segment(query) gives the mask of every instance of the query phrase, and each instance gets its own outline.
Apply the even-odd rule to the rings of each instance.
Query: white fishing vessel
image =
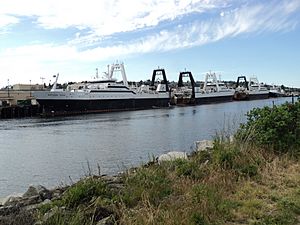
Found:
[[[218,80],[216,74],[211,72],[206,74],[203,88],[198,87],[195,82],[193,76],[191,72],[181,72],[179,75],[178,87],[172,91],[172,97],[173,103],[178,105],[181,104],[205,104],[216,103],[227,102],[232,101],[234,92],[234,90],[226,87],[226,85]],[[189,77],[188,87],[183,84],[183,77]]]
[[[265,99],[269,97],[269,90],[265,87],[260,84],[257,78],[258,77],[250,77],[248,82],[245,76],[239,76],[237,82],[236,90],[234,95],[234,99],[237,100],[248,100]]]
[[[104,79],[101,79],[69,85],[66,89],[57,89],[57,84],[58,76],[57,76],[52,89],[49,91],[39,91],[32,93],[40,105],[43,111],[42,116],[66,115],[103,112],[129,110],[147,109],[157,107],[168,107],[170,98],[168,83],[164,69],[158,69],[153,71],[152,80],[150,85],[143,85],[137,88],[133,89],[129,87],[123,63],[113,63],[104,75]],[[121,72],[122,76],[122,81],[118,83],[114,76],[114,72]],[[162,76],[162,81],[156,84],[156,76]]]
[[[286,96],[285,91],[283,89],[282,90],[280,86],[276,86],[274,85],[270,88],[269,92],[269,96],[272,97],[282,97]]]
[[[234,90],[227,87],[224,82],[221,82],[221,81],[217,79],[217,77],[216,73],[214,73],[208,72],[210,73],[206,73],[205,78],[203,89],[195,93],[196,104],[213,103],[229,102],[233,100]]]

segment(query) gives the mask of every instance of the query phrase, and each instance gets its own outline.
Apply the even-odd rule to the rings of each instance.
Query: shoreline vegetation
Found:
[[[300,101],[293,103],[286,103],[279,106],[256,108],[247,113],[247,123],[241,125],[237,132],[232,137],[224,132],[217,135],[212,142],[206,141],[199,142],[198,148],[188,155],[184,153],[173,153],[163,157],[154,158],[146,164],[139,167],[130,169],[123,173],[115,176],[91,175],[84,178],[68,187],[58,188],[50,191],[41,186],[31,187],[21,198],[9,199],[0,207],[0,225],[27,225],[91,225],[134,224],[139,225],[148,224],[159,225],[187,224],[191,225],[226,224],[254,224],[258,225],[271,224],[291,225],[300,223]]]

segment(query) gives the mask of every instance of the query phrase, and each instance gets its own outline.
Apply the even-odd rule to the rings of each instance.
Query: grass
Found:
[[[246,142],[231,141],[219,138],[214,141],[214,148],[210,151],[195,152],[187,159],[179,159],[159,164],[155,163],[129,171],[122,176],[124,187],[118,191],[112,191],[102,178],[90,178],[84,179],[71,187],[65,192],[62,198],[40,208],[40,216],[46,213],[52,213],[52,217],[43,223],[49,225],[75,224],[96,224],[100,219],[112,215],[114,219],[112,224],[137,225],[150,224],[157,225],[162,224],[166,225],[232,224],[266,224],[283,224],[287,225],[300,223],[300,167],[299,160],[289,155],[277,155],[251,145]]]
[[[167,193],[153,202],[151,195],[144,194],[147,190],[138,192],[139,200],[133,205],[124,204],[121,210],[119,223],[124,224],[221,224],[296,224],[299,220],[300,212],[299,208],[300,196],[300,166],[298,160],[288,155],[277,155],[245,143],[238,143],[217,139],[214,144],[213,152],[197,152],[187,160],[180,159],[145,168],[141,168],[135,173],[154,173],[163,171],[163,178],[168,183],[157,188],[156,193]],[[142,181],[142,184],[153,183],[153,178]]]
[[[109,189],[106,183],[101,179],[101,178],[92,176],[87,178],[83,179],[72,186],[66,191],[61,199],[52,202],[44,205],[39,208],[38,216],[39,220],[43,220],[45,225],[77,225],[94,224],[98,221],[113,214],[113,202],[116,197],[116,193]]]

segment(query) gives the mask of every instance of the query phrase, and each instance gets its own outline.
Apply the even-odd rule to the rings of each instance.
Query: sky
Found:
[[[187,70],[192,72],[196,81],[203,80],[205,73],[209,71],[215,72],[224,80],[236,80],[238,76],[256,76],[260,82],[295,87],[300,87],[300,0],[153,0],[79,0],[75,1],[63,0],[0,0],[0,88],[8,84],[53,82],[53,75],[59,73],[59,82],[80,81],[89,80],[95,75],[97,67],[100,73],[107,70],[107,65],[117,61],[124,63],[128,80],[137,81],[151,79],[152,69],[165,68],[169,81],[178,80],[179,71]]]

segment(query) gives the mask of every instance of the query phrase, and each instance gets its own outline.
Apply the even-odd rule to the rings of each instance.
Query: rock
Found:
[[[25,207],[23,208],[28,211],[37,209],[38,208],[39,208],[44,205],[51,203],[52,201],[48,199],[46,199],[42,202],[41,202],[33,204],[28,205]]]
[[[45,222],[55,215],[59,210],[59,209],[56,205],[55,207],[51,209],[51,210],[44,214],[43,218],[43,222],[44,220]]]
[[[49,199],[51,199],[51,192],[43,186],[42,185],[38,185],[36,186],[30,186],[27,191],[23,194],[23,197],[27,197],[40,196],[42,200]]]
[[[42,225],[44,223],[40,220],[39,220],[35,222],[34,225]]]
[[[105,182],[110,189],[119,190],[123,188],[124,186],[124,184],[120,176],[112,176],[104,175],[99,178],[100,179]]]
[[[35,220],[34,213],[32,212],[21,209],[17,209],[19,210],[15,210],[6,215],[2,216],[0,216],[0,224],[3,225],[25,225],[34,224]]]
[[[38,195],[34,196],[25,198],[23,198],[18,202],[20,202],[22,206],[26,206],[40,203],[41,201],[42,203],[42,200],[40,196]]]
[[[204,140],[200,141],[197,141],[196,144],[196,151],[205,151],[209,149],[212,149],[213,147],[213,141],[211,140]]]
[[[113,225],[114,224],[114,220],[112,215],[109,216],[104,218],[99,221],[98,221],[96,225]]]
[[[58,187],[54,189],[50,190],[51,196],[52,197],[51,200],[57,200],[61,199],[61,198],[63,194],[67,189],[69,186],[65,186],[63,187]]]
[[[4,216],[6,216],[14,213],[18,213],[20,209],[19,207],[13,206],[2,206],[4,207],[0,207],[0,218]]]
[[[52,201],[49,199],[45,199],[41,204],[43,205],[48,204],[50,204]]]
[[[39,187],[35,186],[29,186],[28,190],[23,194],[23,197],[27,197],[38,196],[39,194]]]
[[[181,152],[174,151],[170,152],[169,152],[165,154],[162,154],[158,159],[158,163],[160,163],[164,161],[170,161],[178,159],[187,159],[187,154],[185,152]]]
[[[117,183],[122,183],[122,181],[120,177],[118,176],[112,176],[104,175],[99,178],[99,179],[103,180],[106,184]]]
[[[16,204],[16,203],[22,199],[21,196],[21,194],[16,194],[18,195],[10,195],[3,199],[2,204],[4,206],[8,206]]]

